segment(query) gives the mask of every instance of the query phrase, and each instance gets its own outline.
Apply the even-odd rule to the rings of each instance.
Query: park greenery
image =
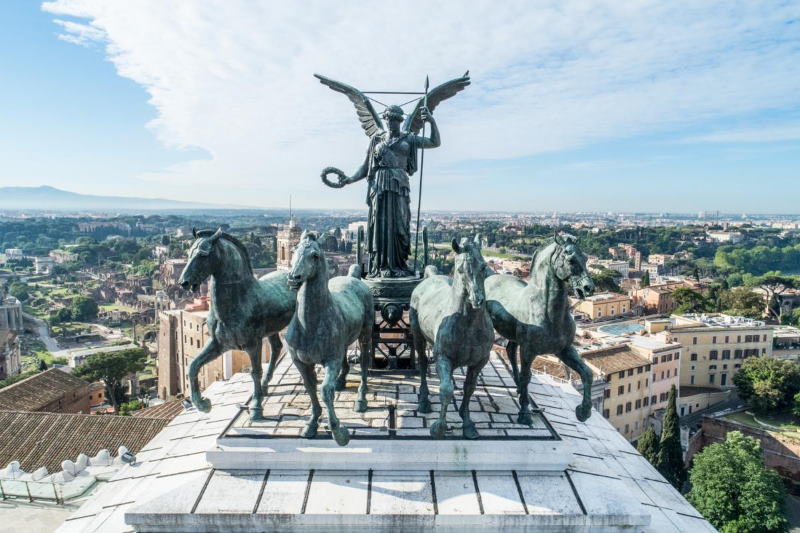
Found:
[[[689,500],[708,521],[723,533],[775,533],[788,531],[788,522],[784,515],[784,504],[785,490],[779,475],[765,467],[759,443],[755,438],[745,436],[736,430],[727,434],[725,442],[712,444],[694,456],[690,479],[691,489],[687,496]]]
[[[773,357],[751,357],[744,360],[741,368],[734,377],[733,381],[740,398],[749,404],[756,415],[766,415],[774,412],[792,409],[795,405],[796,397],[800,391],[800,363],[796,361],[784,360]]]
[[[681,490],[686,480],[686,472],[683,460],[683,453],[680,440],[680,430],[676,402],[676,389],[673,384],[669,394],[667,406],[663,418],[662,431],[659,438],[653,427],[649,427],[639,438],[637,442],[637,449],[676,489]]]
[[[123,385],[123,380],[130,375],[145,369],[147,362],[147,352],[140,348],[132,348],[126,350],[103,352],[91,354],[75,370],[76,375],[91,382],[98,381],[103,381],[106,389],[106,397],[116,412],[120,405],[126,401],[126,396]]]

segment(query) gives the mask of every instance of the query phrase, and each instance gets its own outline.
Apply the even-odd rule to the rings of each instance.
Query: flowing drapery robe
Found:
[[[419,144],[417,136],[411,133],[405,133],[394,139],[389,139],[389,132],[373,135],[367,154],[367,173],[368,181],[367,204],[369,208],[369,220],[367,240],[369,259],[369,277],[400,277],[412,274],[407,265],[407,260],[410,254],[410,189],[409,176],[413,175],[417,168],[417,148]]]

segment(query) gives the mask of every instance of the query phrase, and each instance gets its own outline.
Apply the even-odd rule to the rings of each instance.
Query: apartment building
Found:
[[[650,389],[650,381],[651,361],[636,353],[629,345],[625,344],[583,352],[581,355],[585,363],[598,375],[605,378],[608,385],[603,402],[603,416],[628,440],[636,440],[646,428],[647,420],[651,412],[650,405],[651,398]]]
[[[631,311],[631,299],[628,295],[613,293],[600,293],[588,297],[577,302],[576,310],[586,315],[593,320],[601,320],[607,318],[626,314]]]
[[[773,329],[762,321],[722,314],[694,315],[672,315],[668,321],[655,321],[646,324],[648,331],[656,334],[662,328],[667,330],[672,341],[683,345],[683,354],[681,358],[680,379],[681,386],[691,386],[706,387],[713,389],[724,389],[733,387],[733,377],[738,371],[744,359],[752,356],[773,355]]]

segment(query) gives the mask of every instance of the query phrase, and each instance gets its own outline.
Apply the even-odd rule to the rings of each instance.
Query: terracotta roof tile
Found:
[[[88,387],[89,383],[60,369],[49,369],[45,371],[0,389],[0,410],[35,411],[45,406],[78,388]]]
[[[156,418],[170,421],[184,410],[182,400],[171,400],[158,405],[141,409],[133,412],[132,416],[137,417]]]

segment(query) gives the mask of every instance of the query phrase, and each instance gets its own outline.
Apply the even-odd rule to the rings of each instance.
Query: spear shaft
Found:
[[[415,254],[414,258],[415,264],[415,271],[418,271],[418,246],[419,238],[421,203],[423,178],[425,145],[423,140],[421,148],[420,173],[419,189],[418,194],[418,208],[416,221],[415,242]],[[423,106],[427,110],[427,99],[429,87],[429,77],[426,76]],[[422,137],[425,138],[425,132],[426,122],[423,122],[422,131]]]

